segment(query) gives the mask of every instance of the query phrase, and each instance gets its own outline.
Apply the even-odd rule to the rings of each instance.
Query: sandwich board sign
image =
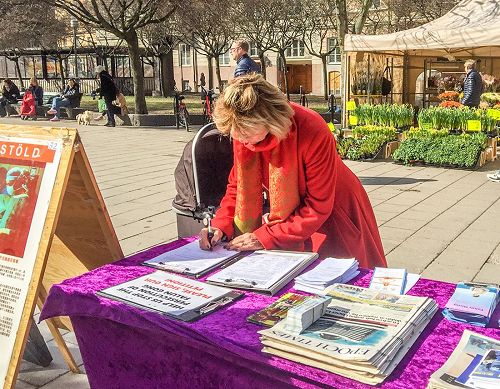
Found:
[[[40,127],[0,125],[0,351],[0,387],[7,389],[14,387],[30,326],[35,304],[42,305],[52,284],[77,275],[108,262],[123,257],[119,244],[76,130],[46,128]],[[79,371],[58,329],[71,327],[67,319],[51,320],[47,323],[62,354],[72,371]]]

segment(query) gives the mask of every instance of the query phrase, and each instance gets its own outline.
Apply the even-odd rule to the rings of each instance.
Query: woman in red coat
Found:
[[[362,267],[387,266],[374,214],[366,192],[358,179],[344,164],[336,152],[335,141],[327,125],[320,115],[313,111],[288,101],[282,92],[259,75],[252,74],[234,79],[218,99],[214,114],[214,120],[219,130],[233,138],[234,164],[225,195],[212,223],[214,235],[209,243],[206,228],[200,232],[200,247],[207,250],[225,237],[230,240],[226,248],[240,251],[264,249],[274,249],[317,252],[324,257],[355,257]],[[262,191],[269,200],[269,209],[263,204]]]

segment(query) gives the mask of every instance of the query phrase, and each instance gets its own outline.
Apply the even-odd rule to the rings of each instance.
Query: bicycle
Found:
[[[174,113],[176,125],[176,128],[184,127],[188,133],[189,131],[189,113],[186,106],[184,102],[185,97],[176,89],[174,89]]]
[[[201,87],[201,98],[203,106],[203,118],[204,124],[207,124],[212,122],[213,120],[212,116],[213,110],[213,106],[215,99],[215,93],[213,89],[209,89],[208,91],[201,85],[198,86]]]

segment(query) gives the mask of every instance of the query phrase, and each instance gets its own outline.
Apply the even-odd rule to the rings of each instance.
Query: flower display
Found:
[[[451,100],[443,100],[439,105],[440,107],[451,108],[458,108],[464,105],[462,105],[462,104],[457,101]],[[457,95],[458,97],[458,94]]]
[[[459,93],[455,91],[446,91],[438,95],[438,99],[439,99],[444,102],[447,101],[458,101],[459,97]]]

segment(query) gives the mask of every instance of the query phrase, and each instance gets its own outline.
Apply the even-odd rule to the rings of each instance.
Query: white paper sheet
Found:
[[[251,288],[268,289],[270,288],[305,260],[311,257],[311,253],[296,253],[265,251],[258,251],[250,255],[241,259],[232,265],[209,277],[208,281],[223,283],[229,285],[243,285]]]
[[[217,245],[210,251],[200,249],[198,241],[194,241],[177,249],[164,253],[143,263],[150,265],[163,270],[169,270],[182,273],[195,274],[201,273],[239,254],[239,252],[231,250],[227,250],[221,245]]]

